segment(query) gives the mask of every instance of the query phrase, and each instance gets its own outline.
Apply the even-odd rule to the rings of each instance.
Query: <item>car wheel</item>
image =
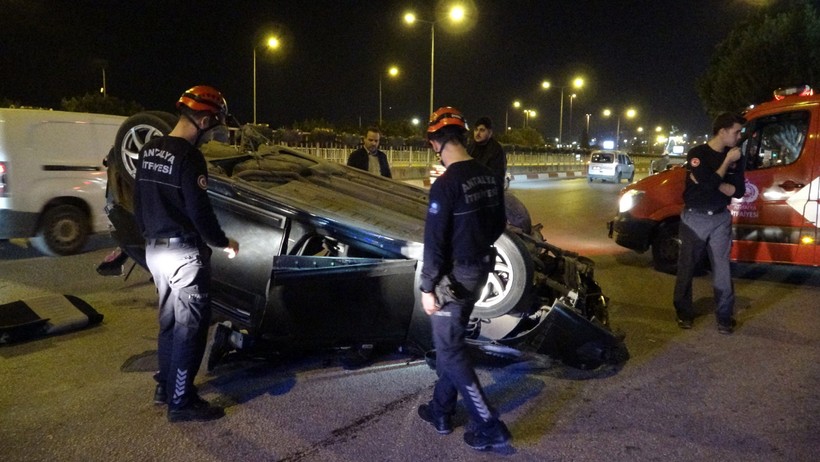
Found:
[[[144,144],[152,139],[170,133],[177,118],[169,113],[161,111],[146,111],[134,115],[125,120],[118,130],[115,140],[115,145],[109,155],[108,164],[108,174],[109,188],[115,202],[121,204],[128,210],[132,209],[133,184],[136,171],[136,164],[140,150]]]
[[[652,242],[653,267],[658,271],[670,274],[676,274],[677,270],[678,257],[680,252],[679,221],[673,221],[669,222],[665,222],[660,225]]]
[[[628,178],[628,183],[632,183],[634,180],[634,171],[633,171]]]
[[[82,209],[72,205],[58,205],[48,209],[42,214],[36,235],[30,241],[33,247],[42,253],[49,256],[72,255],[80,252],[86,244],[90,231],[89,217]]]
[[[472,315],[479,318],[490,319],[515,311],[524,312],[530,308],[532,302],[534,265],[528,250],[521,239],[511,233],[506,232],[496,241],[495,246],[497,254],[495,267],[489,275],[488,280],[474,308]]]
[[[619,172],[616,177],[616,181],[619,185],[621,182],[622,178],[622,174]]]
[[[170,132],[173,126],[171,121],[174,116],[160,111],[148,111],[136,114],[128,118],[119,129],[116,138],[115,145],[117,152],[114,161],[128,173],[130,177],[134,178],[136,171],[136,164],[139,152],[143,145],[154,138],[162,136]]]

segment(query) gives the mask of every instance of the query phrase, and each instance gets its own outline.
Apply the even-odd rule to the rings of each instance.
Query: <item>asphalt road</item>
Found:
[[[550,242],[592,257],[596,263],[596,277],[611,302],[612,325],[625,333],[631,359],[622,367],[583,372],[538,357],[518,362],[483,361],[478,372],[492,402],[500,409],[515,438],[512,448],[496,453],[477,453],[462,443],[464,414],[457,415],[457,430],[442,437],[416,416],[417,405],[428,401],[436,375],[422,361],[397,354],[386,355],[369,368],[345,371],[332,351],[264,360],[229,361],[209,373],[201,372],[197,382],[204,397],[227,406],[227,416],[215,422],[168,424],[163,408],[152,405],[151,361],[157,334],[154,288],[145,271],[136,268],[128,279],[99,277],[93,269],[114,245],[104,237],[96,237],[89,252],[71,257],[47,258],[11,243],[0,243],[0,303],[46,294],[74,294],[84,299],[106,317],[101,325],[86,330],[0,347],[0,458],[5,461],[142,461],[146,460],[215,461],[405,461],[427,460],[622,461],[642,460],[815,461],[820,448],[820,318],[817,314],[820,291],[820,270],[780,266],[734,265],[739,326],[734,336],[719,335],[715,329],[708,276],[696,281],[696,304],[702,313],[691,332],[676,328],[671,303],[673,277],[651,270],[650,256],[633,254],[607,240],[605,229],[619,186],[578,180],[515,182],[512,189],[528,206]]]

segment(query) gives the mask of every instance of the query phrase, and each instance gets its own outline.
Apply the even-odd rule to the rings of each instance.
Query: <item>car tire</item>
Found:
[[[133,179],[136,171],[136,162],[140,149],[145,143],[154,138],[168,134],[171,130],[175,119],[173,115],[159,111],[146,111],[131,116],[122,124],[117,133],[115,141],[116,154],[114,162],[125,170]]]
[[[676,274],[677,270],[678,256],[680,252],[679,221],[668,221],[660,224],[652,242],[653,265],[656,270],[665,273],[672,274]]]
[[[88,239],[91,227],[88,215],[81,209],[69,203],[48,208],[41,216],[36,235],[30,239],[32,246],[40,252],[49,256],[61,256],[77,254],[83,249]]]
[[[114,202],[120,204],[128,210],[132,211],[132,202],[134,178],[136,171],[136,164],[140,148],[149,140],[169,133],[176,121],[176,117],[169,113],[161,111],[144,111],[127,118],[120,127],[116,135],[114,149],[109,153],[108,168],[109,193],[113,195]]]
[[[487,282],[472,312],[472,316],[485,319],[495,318],[513,312],[527,312],[533,302],[533,286],[534,264],[527,248],[521,239],[509,232],[504,232],[495,243],[497,255],[495,268],[490,274]]]
[[[616,183],[620,184],[622,180],[622,175],[619,171],[615,179]]]
[[[628,178],[627,182],[630,183],[632,183],[634,180],[634,171],[633,171]]]

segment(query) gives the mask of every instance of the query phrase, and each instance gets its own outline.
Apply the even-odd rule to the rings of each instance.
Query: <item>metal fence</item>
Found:
[[[534,152],[517,151],[513,149],[507,151],[508,168],[517,167],[547,167],[580,168],[584,166],[586,161],[585,154],[580,153]],[[388,148],[383,150],[387,156],[389,164],[394,168],[415,167],[428,167],[437,162],[436,156],[429,148],[421,149],[410,147],[404,148]],[[342,146],[333,146],[329,147],[316,144],[301,144],[293,147],[296,149],[309,154],[332,162],[345,163],[353,149]]]

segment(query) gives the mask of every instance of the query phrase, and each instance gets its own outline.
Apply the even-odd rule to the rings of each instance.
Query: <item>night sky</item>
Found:
[[[336,124],[367,125],[378,119],[380,75],[385,120],[429,116],[430,24],[405,25],[401,17],[411,7],[422,20],[433,21],[439,2],[411,0],[359,1],[337,0],[291,1],[136,1],[0,0],[0,96],[26,105],[59,108],[61,98],[99,91],[102,85],[102,65],[106,67],[107,94],[143,105],[147,109],[170,110],[182,91],[195,84],[206,83],[223,90],[232,112],[243,122],[252,121],[253,48],[261,33],[271,24],[284,32],[285,49],[272,56],[260,46],[257,57],[258,120],[276,127],[303,120],[323,118]],[[695,89],[696,79],[705,72],[715,47],[738,21],[746,17],[761,0],[631,0],[507,1],[473,0],[477,13],[469,18],[470,27],[457,32],[442,18],[435,24],[435,106],[450,105],[461,108],[470,122],[487,114],[502,128],[507,117],[511,126],[523,126],[525,116],[511,105],[517,99],[538,113],[528,123],[550,139],[558,135],[559,85],[568,85],[577,74],[588,82],[574,101],[570,128],[569,101],[565,98],[564,135],[580,136],[586,113],[591,113],[591,131],[613,130],[615,121],[600,118],[605,106],[617,111],[633,105],[640,114],[634,126],[676,126],[689,132],[706,133],[710,124]],[[402,69],[398,79],[387,79],[386,68],[391,63]],[[542,91],[542,80],[551,80],[554,89]]]

